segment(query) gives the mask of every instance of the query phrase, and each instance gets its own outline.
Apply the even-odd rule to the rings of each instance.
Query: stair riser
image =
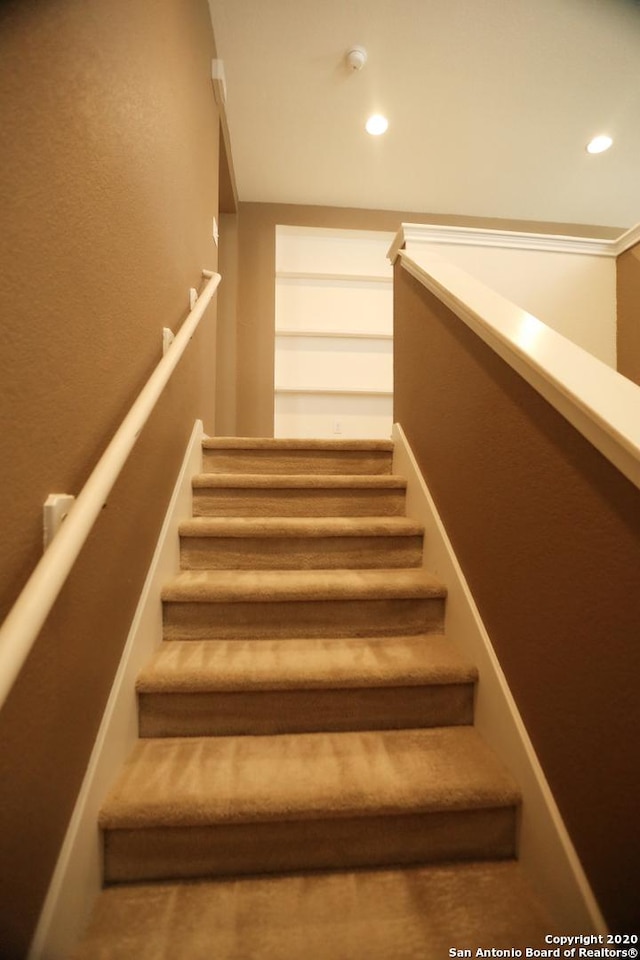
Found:
[[[318,488],[311,490],[303,488],[228,488],[195,488],[193,494],[193,516],[198,517],[212,516],[227,517],[326,517],[405,516],[405,489],[350,489],[343,491],[332,488]]]
[[[358,569],[420,567],[422,556],[422,536],[387,537],[371,536],[367,537],[329,537],[323,538],[281,537],[182,537],[181,542],[181,568],[186,569],[208,569],[212,570],[233,569]]]
[[[385,451],[361,453],[354,451],[344,451],[337,453],[326,451],[294,451],[280,452],[263,450],[243,451],[212,451],[204,449],[203,454],[203,472],[218,473],[248,474],[259,473],[265,474],[344,475],[387,475],[391,473],[392,455]]]
[[[107,883],[239,875],[245,874],[437,862],[459,860],[502,859],[515,856],[516,811],[514,806],[494,809],[369,817],[190,827],[109,830],[105,832],[105,879]]]
[[[238,639],[251,638],[259,639],[369,637],[427,634],[442,634],[444,625],[444,598],[414,599],[257,602],[180,602],[164,601],[164,638],[170,640]]]
[[[142,693],[138,695],[141,737],[265,735],[310,732],[414,728],[471,724],[473,720],[473,686],[469,684],[448,684],[416,687],[253,691],[201,693]]]

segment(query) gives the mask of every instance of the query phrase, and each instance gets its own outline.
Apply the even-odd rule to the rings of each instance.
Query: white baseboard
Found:
[[[178,523],[191,515],[191,477],[201,470],[202,421],[196,421],[173,493],[129,633],[85,776],[58,860],[27,960],[66,960],[82,932],[93,904],[102,886],[102,863],[101,842],[97,821],[99,808],[138,736],[138,722],[135,682],[138,673],[162,641],[162,615],[160,595],[163,584],[179,570]]]
[[[448,637],[478,666],[480,677],[476,695],[475,727],[509,769],[519,785],[523,798],[519,838],[519,861],[534,888],[564,931],[607,933],[607,927],[566,829],[465,579],[434,503],[401,427],[396,424],[392,433],[395,441],[393,471],[407,479],[407,515],[426,525],[423,565],[447,585],[446,629]]]

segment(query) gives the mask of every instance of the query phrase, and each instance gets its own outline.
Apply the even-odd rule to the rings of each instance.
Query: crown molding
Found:
[[[640,242],[640,223],[617,238],[609,240],[600,238],[579,237],[500,230],[449,226],[430,224],[420,224],[402,223],[388,254],[389,259],[394,262],[400,250],[408,244],[432,243],[538,251],[560,253],[569,253],[605,257],[616,257],[636,243]]]
[[[639,223],[629,229],[614,241],[617,256],[639,243],[640,243],[640,223]]]

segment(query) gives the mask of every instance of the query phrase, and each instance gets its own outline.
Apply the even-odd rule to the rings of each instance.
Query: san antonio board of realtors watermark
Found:
[[[534,947],[514,948],[479,947],[474,950],[466,948],[450,947],[448,954],[449,958],[504,958],[532,958],[573,958],[577,960],[591,958],[626,958],[634,960],[638,957],[638,936],[634,934],[586,934],[565,936],[557,935],[547,935],[544,940],[549,946],[541,948]]]

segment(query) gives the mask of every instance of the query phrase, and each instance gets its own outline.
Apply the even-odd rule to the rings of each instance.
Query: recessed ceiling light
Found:
[[[388,127],[388,122],[387,118],[379,114],[370,116],[366,123],[365,127],[368,133],[374,136],[378,136],[384,133]]]
[[[612,138],[607,135],[599,135],[592,139],[587,145],[586,149],[588,153],[593,154],[601,153],[609,149],[613,142]]]

